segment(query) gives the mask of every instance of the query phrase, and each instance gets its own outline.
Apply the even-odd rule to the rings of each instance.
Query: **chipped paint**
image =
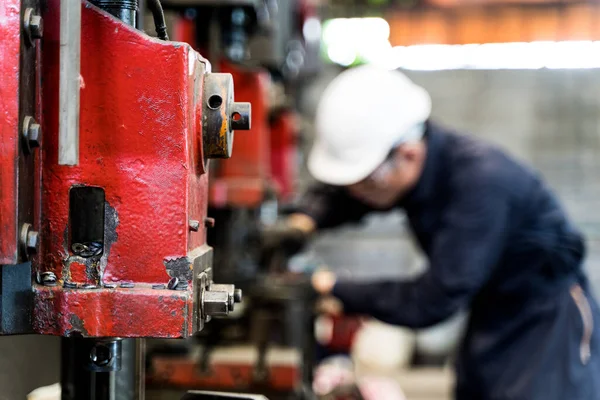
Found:
[[[45,26],[42,64],[44,80],[44,168],[42,214],[44,222],[41,234],[43,249],[40,256],[44,271],[53,271],[61,279],[71,279],[76,267],[81,279],[104,283],[117,283],[117,288],[100,287],[93,289],[34,286],[35,310],[33,325],[38,334],[68,335],[81,330],[83,336],[152,337],[177,338],[192,334],[194,296],[192,284],[184,291],[153,289],[152,285],[167,284],[171,274],[187,280],[192,278],[192,258],[184,256],[194,249],[205,244],[205,230],[189,233],[188,219],[204,220],[206,216],[208,179],[200,159],[202,152],[201,96],[194,101],[194,92],[198,93],[202,80],[189,75],[190,46],[182,43],[174,45],[150,38],[141,32],[122,26],[121,22],[92,8],[82,8],[81,73],[87,84],[81,95],[81,136],[79,165],[68,167],[57,165],[58,123],[56,110],[58,87],[59,24],[57,11],[60,0],[49,0],[44,19]],[[97,186],[106,192],[104,251],[100,257],[88,258],[73,255],[69,248],[68,231],[69,189],[75,185]],[[133,288],[120,288],[122,282],[132,282]],[[200,77],[203,64],[195,63]]]
[[[193,269],[192,264],[190,259],[186,256],[187,257],[171,258],[164,259],[164,263],[169,276],[178,278],[180,281],[184,280],[190,282],[192,279],[192,273]]]

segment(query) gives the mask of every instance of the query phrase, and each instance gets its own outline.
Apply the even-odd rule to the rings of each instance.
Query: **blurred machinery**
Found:
[[[270,398],[308,397],[312,377],[314,344],[312,307],[313,295],[305,275],[288,272],[283,257],[267,265],[259,264],[260,227],[276,222],[280,203],[290,200],[298,175],[297,166],[299,123],[293,108],[293,83],[315,71],[318,66],[318,39],[306,40],[303,31],[307,21],[317,21],[307,1],[250,1],[170,0],[165,2],[173,38],[194,44],[197,49],[208,56],[215,68],[232,74],[236,83],[236,98],[253,104],[253,124],[250,134],[236,137],[234,159],[220,161],[211,171],[209,205],[209,216],[215,220],[215,226],[208,231],[208,243],[215,247],[216,277],[244,289],[245,295],[241,310],[229,319],[215,319],[190,348],[178,349],[172,346],[159,346],[151,350],[149,357],[149,382],[152,387],[201,388],[242,391],[254,391],[268,394]]]
[[[186,43],[169,42],[160,1],[147,1],[159,39],[152,38],[136,28],[138,0],[59,1],[5,0],[0,8],[0,68],[3,77],[0,84],[0,334],[32,333],[63,336],[62,400],[143,398],[144,384],[140,345],[126,338],[185,338],[202,330],[211,317],[228,315],[242,295],[232,284],[213,284],[213,252],[206,240],[209,159],[231,156],[234,130],[250,129],[250,104],[234,102],[232,75],[212,72],[209,62]],[[206,398],[197,392],[185,398]]]

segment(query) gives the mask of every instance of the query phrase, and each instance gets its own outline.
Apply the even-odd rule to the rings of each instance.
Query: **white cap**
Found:
[[[317,180],[334,185],[348,185],[361,181],[374,171],[385,159],[392,148],[402,143],[420,139],[423,133],[423,125],[431,113],[431,100],[429,94],[422,88],[411,81],[401,72],[388,70],[372,66],[361,66],[343,72],[332,81],[323,93],[317,110],[316,121],[316,138],[308,162],[309,171]]]

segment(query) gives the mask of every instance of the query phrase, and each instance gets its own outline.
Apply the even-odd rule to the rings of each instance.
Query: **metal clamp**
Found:
[[[235,102],[234,98],[233,79],[231,74],[221,73],[210,73],[205,75],[203,94],[203,141],[204,157],[209,158],[230,158],[232,153],[234,130],[249,130],[251,126],[251,103]]]

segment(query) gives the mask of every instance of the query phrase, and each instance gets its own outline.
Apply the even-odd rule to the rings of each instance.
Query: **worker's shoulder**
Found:
[[[536,179],[534,171],[523,163],[518,160],[496,145],[471,135],[463,134],[448,130],[443,133],[446,137],[446,144],[447,162],[453,171],[455,182],[461,185],[483,185],[489,188],[508,189],[512,191],[520,187],[527,186],[531,181]]]

